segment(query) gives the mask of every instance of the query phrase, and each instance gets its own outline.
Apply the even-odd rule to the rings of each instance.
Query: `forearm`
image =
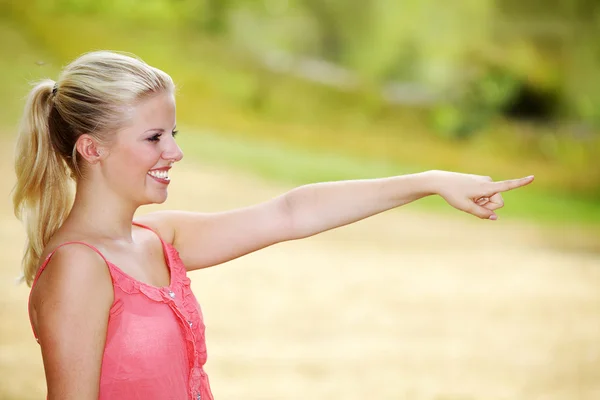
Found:
[[[331,229],[349,224],[390,209],[398,207],[435,193],[432,174],[428,172],[424,172],[386,178],[317,183],[299,187],[287,193],[285,197],[291,222],[291,238],[296,239],[306,237]]]

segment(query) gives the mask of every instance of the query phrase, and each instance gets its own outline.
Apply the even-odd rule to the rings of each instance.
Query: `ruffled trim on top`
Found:
[[[183,330],[190,349],[190,359],[199,361],[199,367],[205,364],[207,357],[205,341],[205,327],[200,306],[191,289],[191,281],[187,275],[186,269],[176,248],[170,244],[163,242],[167,265],[170,271],[170,285],[163,287],[157,287],[140,281],[127,274],[114,264],[108,261],[114,286],[129,295],[142,294],[151,300],[160,303],[173,304],[172,309],[182,324],[188,326]],[[173,292],[180,301],[175,301],[169,297],[169,292]]]
[[[186,274],[186,270],[179,256],[178,251],[171,245],[166,242],[163,248],[166,256],[166,260],[170,275],[170,282],[168,286],[160,287],[154,286],[140,281],[134,278],[123,271],[116,265],[107,260],[111,271],[114,285],[127,294],[136,294],[141,293],[145,295],[153,301],[161,302],[164,298],[164,290],[171,290],[183,286],[185,281],[190,281]]]

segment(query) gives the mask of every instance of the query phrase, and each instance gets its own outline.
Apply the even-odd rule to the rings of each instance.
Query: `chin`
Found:
[[[166,193],[165,193],[161,195],[159,195],[155,194],[150,196],[146,196],[145,198],[140,199],[139,204],[140,206],[145,205],[160,204],[164,203],[167,199],[168,197]]]
[[[150,204],[161,204],[165,202],[166,201],[168,196],[166,195],[159,197],[158,196],[152,199],[149,203]]]
[[[158,201],[155,201],[154,204],[162,204],[166,202],[167,198],[167,197],[164,198]]]

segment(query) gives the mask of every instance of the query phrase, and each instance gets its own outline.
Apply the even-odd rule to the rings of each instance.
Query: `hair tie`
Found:
[[[58,89],[58,85],[59,84],[55,83],[52,90],[52,94],[55,95],[56,95],[57,89]]]

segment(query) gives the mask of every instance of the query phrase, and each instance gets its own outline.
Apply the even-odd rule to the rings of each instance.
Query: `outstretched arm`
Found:
[[[489,177],[440,171],[428,171],[420,173],[386,178],[318,183],[298,187],[272,200],[249,207],[221,213],[200,213],[180,211],[165,211],[153,213],[137,219],[141,222],[157,228],[179,251],[181,257],[188,270],[200,269],[222,263],[279,242],[303,238],[355,222],[390,209],[404,205],[429,195],[438,194],[455,208],[485,219],[497,219],[494,210],[503,206],[503,201],[500,193],[531,183],[533,177],[495,183]]]
[[[305,238],[335,228],[349,224],[380,213],[387,210],[407,204],[424,197],[435,194],[435,189],[432,184],[430,173],[419,173],[385,178],[318,183],[299,187],[285,194],[288,212],[290,234],[292,239]]]

